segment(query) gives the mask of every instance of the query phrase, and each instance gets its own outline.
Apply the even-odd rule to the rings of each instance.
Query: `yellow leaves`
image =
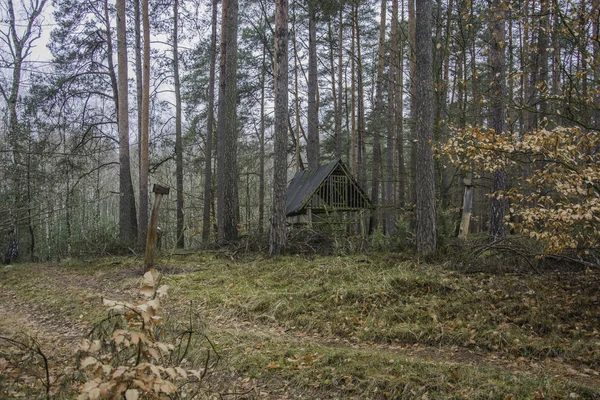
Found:
[[[131,339],[131,343],[135,345],[142,343],[144,344],[148,342],[148,341],[145,335],[141,332],[131,331],[130,333]]]
[[[156,269],[152,268],[152,269],[144,274],[140,290],[140,293],[147,298],[151,298],[154,296],[158,283],[160,279],[160,273]]]
[[[156,293],[159,298],[165,297],[167,296],[168,288],[170,288],[166,285],[162,285],[157,289]]]
[[[138,400],[139,396],[139,391],[136,389],[129,389],[125,392],[125,396],[126,400]]]
[[[511,226],[545,244],[547,252],[556,253],[568,248],[595,247],[600,239],[600,233],[594,224],[600,221],[600,194],[597,189],[600,185],[600,162],[598,158],[597,145],[600,141],[600,131],[583,132],[577,128],[558,127],[552,130],[541,129],[529,132],[524,135],[500,133],[478,127],[469,127],[462,130],[456,130],[449,140],[435,150],[459,168],[471,170],[476,174],[480,171],[491,173],[500,168],[507,170],[515,176],[528,176],[514,183],[514,187],[502,195],[509,200],[511,218],[519,220]]]
[[[85,358],[81,363],[80,368],[84,369],[85,368],[91,365],[94,365],[98,363],[98,360],[95,358],[90,356],[90,357]]]
[[[267,365],[267,369],[272,370],[281,368],[281,367],[277,362],[273,361]]]

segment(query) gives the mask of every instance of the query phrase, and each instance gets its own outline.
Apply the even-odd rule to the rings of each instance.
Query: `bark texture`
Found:
[[[184,223],[184,206],[183,167],[182,121],[182,112],[181,89],[179,67],[178,36],[179,15],[179,0],[174,0],[173,5],[173,11],[174,15],[173,22],[173,67],[174,79],[175,101],[175,147],[176,169],[176,192],[177,199],[176,210],[177,220],[176,224],[177,234],[177,248],[185,248]]]
[[[116,3],[117,17],[117,46],[118,68],[118,111],[117,116],[118,122],[119,144],[119,160],[120,168],[119,189],[120,193],[119,212],[120,240],[124,246],[130,246],[135,243],[137,232],[137,224],[134,193],[131,176],[129,145],[128,95],[128,70],[127,57],[126,34],[125,0],[118,0]]]
[[[492,78],[491,87],[491,116],[490,123],[491,127],[494,131],[494,135],[502,135],[505,130],[505,53],[504,49],[505,39],[505,21],[504,14],[500,0],[492,0],[490,13],[491,33],[490,51],[491,65],[491,69],[490,74]],[[500,240],[505,237],[505,224],[504,220],[506,204],[504,197],[504,193],[506,189],[506,174],[504,170],[500,168],[493,172],[490,231],[490,237],[492,241]]]
[[[214,114],[215,81],[216,59],[217,16],[218,6],[218,0],[213,0],[212,3],[210,62],[208,97],[207,128],[207,132],[205,148],[204,192],[203,209],[203,223],[202,238],[203,242],[207,242],[210,236],[211,220],[212,186],[212,165]]]
[[[320,160],[320,150],[318,124],[317,103],[317,87],[318,83],[317,68],[316,28],[316,13],[314,1],[309,1],[308,10],[309,8],[309,60],[308,83],[308,102],[307,119],[308,141],[307,152],[308,166],[310,169],[318,167]]]
[[[286,244],[285,213],[287,174],[287,135],[288,113],[288,0],[276,0],[275,41],[274,79],[275,125],[273,199],[270,240],[270,255],[276,255],[282,252]]]
[[[385,179],[386,183],[385,188],[385,203],[386,207],[384,228],[386,233],[391,233],[394,229],[394,215],[392,209],[396,203],[394,190],[396,177],[394,167],[394,163],[396,147],[394,144],[397,139],[398,145],[402,146],[402,136],[401,132],[402,126],[397,124],[397,119],[398,113],[402,111],[397,109],[398,105],[398,96],[401,102],[402,91],[397,88],[399,76],[399,63],[400,62],[398,29],[398,0],[392,0],[391,32],[390,43],[390,64],[388,76],[388,97],[387,120],[386,159]],[[403,176],[398,176],[399,184],[399,191],[404,192],[404,184],[400,185],[404,178]],[[403,163],[403,158],[401,153],[399,153],[399,162]],[[399,203],[401,196],[398,196]]]
[[[221,57],[220,62],[221,68],[219,86],[219,99],[217,133],[218,140],[217,147],[217,219],[218,241],[223,244],[237,240],[238,236],[238,192],[237,187],[238,183],[237,168],[237,117],[236,113],[237,93],[237,41],[238,19],[238,0],[223,0],[222,23]]]
[[[380,140],[381,131],[384,125],[383,100],[383,77],[386,49],[386,18],[387,4],[386,0],[381,0],[380,16],[381,14],[378,47],[378,56],[375,95],[375,103],[373,112],[374,116],[373,131],[373,152],[371,197],[374,206],[377,206],[379,199],[382,164],[382,156]],[[377,228],[378,222],[377,210],[373,210],[371,216],[369,226],[369,231],[372,232]]]
[[[141,125],[141,133],[139,146],[140,150],[139,203],[139,222],[140,226],[138,238],[139,248],[143,247],[146,242],[148,223],[148,196],[149,140],[149,111],[150,79],[150,38],[149,11],[148,0],[142,0],[143,44],[142,79]]]
[[[432,29],[432,0],[417,1],[416,10],[416,76],[415,88],[416,122],[416,151],[417,155],[416,184],[417,250],[424,254],[434,251],[436,247],[436,224],[434,166],[432,143],[434,126],[433,121],[433,93],[432,60],[432,42],[431,37]]]

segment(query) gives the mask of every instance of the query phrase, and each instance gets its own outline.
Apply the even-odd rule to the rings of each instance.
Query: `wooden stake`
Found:
[[[170,191],[170,187],[165,187],[155,184],[153,187],[153,192],[155,193],[155,197],[151,214],[150,226],[148,230],[147,237],[145,255],[145,272],[149,271],[154,265],[154,252],[156,245],[157,233],[158,219],[161,200],[163,195],[168,195]]]
[[[474,186],[470,178],[465,178],[464,181],[465,188],[463,200],[463,207],[459,233],[459,239],[466,240],[469,230],[470,221],[472,210],[473,194],[473,190]]]

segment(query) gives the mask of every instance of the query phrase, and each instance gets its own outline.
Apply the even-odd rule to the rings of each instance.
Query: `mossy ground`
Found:
[[[600,304],[598,293],[600,278],[598,273],[527,275],[464,274],[438,266],[411,261],[404,254],[380,253],[338,257],[313,257],[287,256],[270,259],[256,253],[238,259],[224,253],[184,253],[157,260],[164,274],[163,283],[170,285],[170,295],[165,307],[171,319],[185,316],[190,309],[199,314],[206,326],[206,331],[222,358],[209,379],[220,381],[218,391],[240,398],[464,398],[473,399],[540,398],[600,398]],[[136,297],[142,262],[132,258],[107,258],[86,261],[74,260],[57,264],[21,264],[0,272],[0,296],[7,300],[0,312],[23,313],[23,318],[43,319],[48,327],[78,322],[80,334],[104,314],[99,298],[128,299]],[[205,353],[205,342],[192,352],[200,359]]]

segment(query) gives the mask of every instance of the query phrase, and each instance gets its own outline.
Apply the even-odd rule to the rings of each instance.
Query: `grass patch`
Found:
[[[217,253],[187,254],[157,260],[165,275],[162,282],[172,287],[165,306],[173,319],[192,311],[204,314],[211,338],[224,358],[214,376],[238,389],[291,398],[371,398],[476,399],[533,398],[540,388],[547,398],[599,398],[600,336],[600,304],[597,292],[600,281],[599,274],[559,275],[519,275],[466,274],[412,261],[401,254],[380,253],[339,257],[308,258],[289,256],[270,259],[258,255],[238,261]],[[53,319],[94,321],[105,314],[99,298],[130,299],[137,294],[142,262],[133,258],[107,258],[89,261],[72,260],[56,265],[24,264],[0,271],[0,286],[10,290],[20,300]],[[206,346],[195,348],[188,357],[201,361],[206,355]]]
[[[193,271],[188,275],[167,277],[170,282],[187,297],[196,299],[210,309],[260,321],[276,321],[293,328],[362,341],[389,343],[417,343],[431,345],[453,345],[471,349],[475,348],[540,359],[558,357],[594,368],[600,367],[600,335],[598,331],[600,304],[597,293],[600,277],[596,274],[561,276],[556,274],[539,276],[523,275],[509,275],[503,276],[482,274],[466,275],[433,266],[407,261],[396,261],[393,255],[380,253],[368,256],[320,257],[310,260],[297,257],[282,257],[275,259],[258,258],[247,262],[235,262],[214,258],[209,260],[203,259],[195,271],[193,258],[186,261]]]
[[[411,357],[379,349],[356,349],[340,345],[292,344],[287,340],[275,337],[258,338],[249,333],[235,336],[235,341],[220,343],[226,349],[223,353],[236,368],[237,372],[246,379],[254,379],[269,388],[271,392],[292,393],[291,397],[318,398],[366,398],[421,399],[505,399],[508,394],[520,399],[532,398],[539,389],[549,398],[565,398],[573,393],[582,398],[595,398],[597,388],[566,379],[519,371],[511,372],[480,365],[469,366],[464,363],[443,362],[425,357]]]

